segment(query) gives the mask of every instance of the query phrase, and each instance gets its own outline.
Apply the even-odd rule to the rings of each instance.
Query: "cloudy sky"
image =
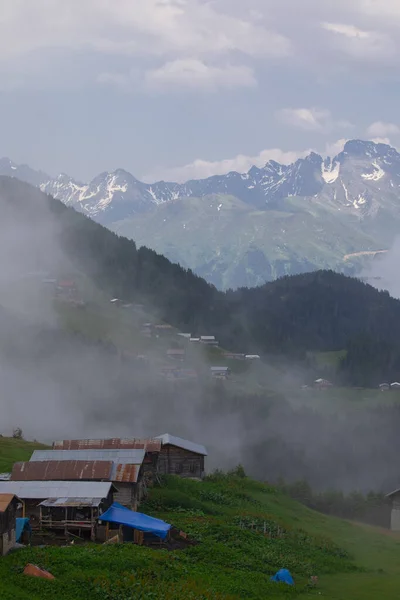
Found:
[[[235,170],[245,171],[253,164],[263,165],[270,157],[287,163],[310,149],[333,154],[347,138],[387,139],[395,145],[400,144],[400,71],[398,61],[400,46],[400,0],[186,0],[0,0],[0,154],[56,175],[62,171],[85,181],[102,171],[121,167],[148,181],[161,178],[182,180]]]

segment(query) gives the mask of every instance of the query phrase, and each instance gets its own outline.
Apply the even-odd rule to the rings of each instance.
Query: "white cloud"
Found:
[[[373,123],[368,127],[366,132],[369,137],[374,138],[387,138],[391,135],[396,135],[400,133],[400,129],[399,126],[393,123],[390,123],[379,121]]]
[[[304,158],[313,151],[319,152],[323,156],[327,156],[334,157],[342,151],[348,139],[342,138],[334,142],[327,143],[322,151],[313,149],[287,151],[277,148],[266,149],[261,151],[258,155],[252,156],[240,154],[232,158],[213,161],[209,161],[201,159],[197,159],[192,162],[182,166],[167,168],[159,168],[146,175],[142,176],[142,180],[151,183],[158,180],[174,181],[180,183],[193,179],[201,179],[217,175],[222,175],[232,171],[240,173],[247,173],[252,166],[263,167],[268,161],[272,160],[285,165],[291,164],[300,158]],[[383,143],[388,142],[379,140]]]
[[[370,141],[372,141],[377,144],[382,144],[389,145],[394,147],[394,146],[390,139],[386,137],[384,138],[374,138]]]
[[[216,10],[211,3],[198,0],[73,0],[67,2],[58,2],[54,0],[0,0],[1,19],[0,24],[0,48],[9,55],[25,53],[42,48],[63,47],[75,49],[91,49],[104,52],[142,55],[140,54],[162,55],[170,52],[178,55],[226,53],[236,51],[255,57],[286,56],[290,50],[290,43],[286,38],[247,18],[241,18]]]
[[[344,52],[352,58],[357,60],[380,61],[392,58],[396,55],[396,44],[388,34],[376,31],[362,29],[350,24],[323,22],[322,28],[332,33],[335,37],[336,47]]]
[[[327,30],[344,36],[350,38],[368,39],[371,35],[370,33],[359,29],[352,25],[343,24],[327,23],[327,22],[322,24],[322,27]]]
[[[326,156],[334,157],[343,151],[345,145],[348,140],[349,139],[343,138],[340,139],[334,142],[330,142],[326,144],[325,152]]]
[[[312,108],[285,108],[277,111],[277,117],[287,125],[308,131],[311,131],[321,133],[327,133],[338,128],[344,128],[353,126],[349,122],[338,120],[339,121],[334,120],[331,113],[328,109]]]
[[[214,91],[219,88],[254,87],[257,85],[254,72],[250,67],[230,65],[224,66],[211,66],[198,59],[182,59],[166,63],[161,68],[146,72],[145,80],[148,87],[153,89],[168,88],[172,89],[181,88],[196,89],[200,88],[209,91]]]
[[[179,182],[183,182],[193,179],[201,179],[234,171],[241,173],[245,173],[254,165],[262,168],[269,160],[273,160],[282,164],[290,164],[298,159],[309,154],[310,150],[300,151],[284,151],[280,149],[274,148],[264,150],[255,156],[238,155],[230,159],[225,159],[218,161],[210,161],[197,159],[190,163],[180,167],[170,168],[160,168],[142,178],[146,181],[151,182],[158,180],[167,180]]]

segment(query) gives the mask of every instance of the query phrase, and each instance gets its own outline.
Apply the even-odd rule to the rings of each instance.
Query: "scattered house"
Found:
[[[394,382],[390,384],[390,388],[393,389],[400,389],[400,383],[398,382]]]
[[[207,455],[207,451],[205,447],[187,440],[168,434],[164,434],[157,437],[162,443],[158,464],[158,474],[173,474],[189,478],[202,478],[205,470],[205,458]]]
[[[146,337],[151,338],[153,334],[153,324],[151,323],[143,323],[141,329],[141,334]]]
[[[62,503],[77,507],[83,505],[90,507],[96,502],[100,508],[106,509],[112,504],[113,498],[113,486],[111,482],[80,481],[6,481],[0,483],[0,494],[12,494],[21,499],[22,508],[21,506],[22,517],[29,517],[32,525],[42,525],[40,520],[42,515],[40,505],[43,501],[51,499],[53,500],[57,499]],[[70,516],[63,511],[60,517],[60,521],[71,521]],[[78,521],[75,525],[78,529],[83,527],[79,516],[75,515]],[[69,529],[74,527],[73,523],[68,523]]]
[[[167,350],[167,356],[172,359],[181,361],[184,360],[185,356],[185,350],[183,349],[175,348],[171,348]]]
[[[231,369],[230,371],[229,367],[223,366],[214,366],[210,368],[211,373],[214,378],[221,379],[227,379],[230,374],[231,374]]]
[[[173,379],[175,378],[175,374],[178,370],[178,366],[176,365],[166,365],[160,368],[160,375],[165,378],[168,379]]]
[[[111,303],[115,305],[118,305],[122,302],[117,298],[114,298],[110,300],[110,304]]]
[[[46,450],[34,451],[30,463],[15,463],[13,471],[13,480],[57,480],[108,481],[112,482],[115,488],[114,499],[124,505],[136,508],[147,492],[147,487],[152,484],[156,476],[158,453],[152,453],[146,457],[145,449],[94,449],[90,450]]]
[[[252,355],[245,355],[245,359],[248,360],[260,360],[260,356],[256,354]]]
[[[185,339],[186,340],[190,340],[191,338],[191,333],[178,333],[177,335],[180,337]]]
[[[154,326],[154,332],[157,338],[161,336],[164,337],[170,336],[173,332],[174,331],[172,326],[168,324],[159,324]]]
[[[383,392],[390,391],[390,387],[392,387],[387,383],[382,383],[379,385],[379,389]]]
[[[223,355],[224,358],[230,360],[238,360],[242,361],[246,359],[247,358],[245,354],[237,353],[224,352]]]
[[[391,500],[391,512],[390,529],[393,531],[400,531],[400,489],[397,489],[390,493],[385,497]]]
[[[213,346],[218,346],[219,344],[219,343],[215,338],[215,336],[200,336],[200,343]]]
[[[314,380],[314,388],[319,389],[327,389],[331,387],[332,387],[332,383],[329,381],[325,379],[321,378]]]
[[[198,343],[200,342],[200,338],[198,337],[191,337],[189,341],[192,343]]]
[[[11,548],[16,544],[16,518],[19,499],[14,493],[0,493],[0,556],[6,555]]]

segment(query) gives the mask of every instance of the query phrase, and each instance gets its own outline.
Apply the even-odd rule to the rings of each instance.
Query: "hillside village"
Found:
[[[96,439],[55,441],[50,450],[35,450],[29,461],[15,463],[11,472],[0,476],[0,540],[0,555],[5,554],[24,538],[25,530],[29,531],[29,541],[35,545],[43,542],[43,532],[53,532],[53,537],[47,537],[47,543],[58,544],[73,539],[107,542],[109,538],[123,533],[121,527],[130,527],[130,531],[125,531],[128,540],[132,540],[131,530],[135,530],[135,541],[143,544],[145,532],[152,542],[157,535],[157,520],[147,517],[144,524],[137,521],[141,502],[147,498],[149,489],[165,475],[175,475],[180,477],[201,480],[205,473],[206,448],[202,445],[167,434],[147,439]],[[122,512],[123,519],[107,521],[104,516],[109,510]]]

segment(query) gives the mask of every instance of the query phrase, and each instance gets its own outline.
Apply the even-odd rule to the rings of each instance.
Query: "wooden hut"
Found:
[[[158,463],[158,474],[173,474],[189,478],[203,478],[205,469],[205,458],[207,455],[207,451],[205,447],[190,441],[168,434],[163,434],[157,438],[161,440],[162,445]]]
[[[13,493],[0,493],[0,556],[6,555],[11,548],[16,544],[16,522],[17,508],[19,500]]]
[[[400,532],[400,489],[396,489],[385,497],[391,501],[391,510],[390,529],[393,531]]]
[[[120,449],[116,448],[108,449],[90,449],[53,450],[35,451],[26,467],[29,473],[29,465],[38,463],[47,464],[40,469],[41,477],[47,472],[51,473],[51,479],[73,479],[103,481],[112,481],[116,490],[114,496],[115,501],[125,506],[136,510],[138,505],[147,492],[147,488],[152,485],[156,476],[157,462],[159,451],[147,452],[143,449],[127,448]],[[159,441],[151,447],[153,451],[155,447],[162,449]],[[50,468],[53,463],[54,468]]]
[[[41,503],[50,499],[59,501],[59,504],[73,503],[74,506],[81,506],[90,507],[97,506],[100,510],[106,509],[112,504],[114,487],[111,482],[79,481],[5,481],[0,483],[0,493],[11,494],[18,496],[21,501],[21,509],[16,516],[21,517],[26,517],[30,518],[32,527],[38,527],[42,525],[40,520],[43,515],[41,509]],[[63,512],[59,520],[59,527],[65,527],[64,519],[65,512]],[[68,521],[74,521],[68,514]],[[82,523],[78,526],[82,529]],[[71,528],[72,523],[68,523]]]

